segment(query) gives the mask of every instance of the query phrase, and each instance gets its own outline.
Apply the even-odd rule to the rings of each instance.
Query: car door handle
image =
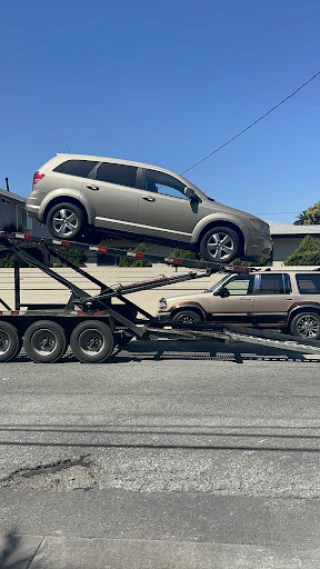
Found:
[[[143,196],[143,199],[150,202],[154,202],[155,200],[155,198],[148,196]]]
[[[90,185],[85,186],[89,189],[94,190],[99,190],[99,187],[98,186]]]

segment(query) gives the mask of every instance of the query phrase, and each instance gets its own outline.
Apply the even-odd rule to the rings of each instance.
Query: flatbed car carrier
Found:
[[[14,254],[14,283],[15,305],[13,309],[1,299],[0,288],[0,362],[12,361],[20,352],[22,345],[28,357],[35,362],[52,363],[61,359],[69,345],[75,358],[82,362],[100,363],[105,361],[112,355],[114,348],[123,346],[134,337],[138,339],[169,338],[198,339],[211,338],[225,342],[238,341],[313,354],[320,356],[320,342],[313,340],[304,340],[273,331],[263,331],[259,329],[243,329],[221,323],[210,322],[192,323],[174,322],[157,318],[130,300],[128,296],[135,292],[155,289],[172,284],[203,278],[218,272],[247,272],[251,269],[239,267],[228,267],[208,262],[167,257],[96,246],[89,244],[38,238],[24,233],[9,234],[0,230],[0,250],[5,250]],[[164,276],[125,285],[109,286],[62,256],[64,248],[92,251],[105,255],[143,259],[151,262],[192,269],[185,273],[176,273],[168,277]],[[70,297],[66,304],[49,303],[21,304],[21,279],[20,270],[21,262],[25,262],[33,267],[37,268],[60,283],[70,291]],[[48,266],[51,255],[55,257],[100,288],[100,292],[94,296],[89,294]],[[28,243],[42,250],[47,262],[38,260],[27,247]]]

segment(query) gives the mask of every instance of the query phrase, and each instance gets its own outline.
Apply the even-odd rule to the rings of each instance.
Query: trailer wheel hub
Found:
[[[10,339],[8,335],[5,331],[1,330],[0,333],[0,352],[2,353],[6,353],[10,347]]]
[[[83,332],[82,333],[79,338],[79,344],[82,350],[86,353],[90,353],[94,352],[99,353],[104,347],[104,339],[100,331],[91,329]]]
[[[56,337],[51,330],[43,330],[43,329],[34,333],[32,340],[33,349],[37,352],[42,354],[47,353],[51,353],[55,349],[57,341]]]

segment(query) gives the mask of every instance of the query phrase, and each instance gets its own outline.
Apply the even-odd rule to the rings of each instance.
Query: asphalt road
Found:
[[[0,494],[1,498],[0,535],[8,534],[0,552],[0,567],[14,567],[12,559],[24,560],[29,569],[76,567],[128,567],[128,555],[132,567],[172,568],[251,567],[318,567],[320,559],[320,463],[320,362],[308,360],[298,353],[284,353],[242,344],[225,347],[221,344],[164,341],[150,344],[134,342],[109,363],[93,366],[78,363],[69,358],[58,364],[48,365],[34,364],[22,358],[14,363],[0,365]],[[74,565],[70,562],[73,553],[79,555]],[[99,562],[97,551],[105,551]]]

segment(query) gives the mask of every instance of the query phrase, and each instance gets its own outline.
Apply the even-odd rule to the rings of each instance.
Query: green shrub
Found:
[[[313,238],[310,236],[306,236],[301,243],[297,250],[290,256],[286,259],[285,265],[293,266],[320,265],[320,240]]]
[[[131,259],[128,257],[121,257],[120,259],[119,266],[122,267],[151,267],[152,265],[150,261],[146,261],[142,259]],[[144,243],[140,243],[138,246],[133,249],[133,252],[138,253],[145,253],[146,251],[146,246]]]
[[[70,261],[79,267],[82,267],[86,265],[86,257],[84,251],[80,250],[63,248],[64,249],[59,250],[60,255],[64,257],[66,259]],[[68,265],[57,259],[57,260],[58,261],[54,262],[54,267],[67,267]]]

